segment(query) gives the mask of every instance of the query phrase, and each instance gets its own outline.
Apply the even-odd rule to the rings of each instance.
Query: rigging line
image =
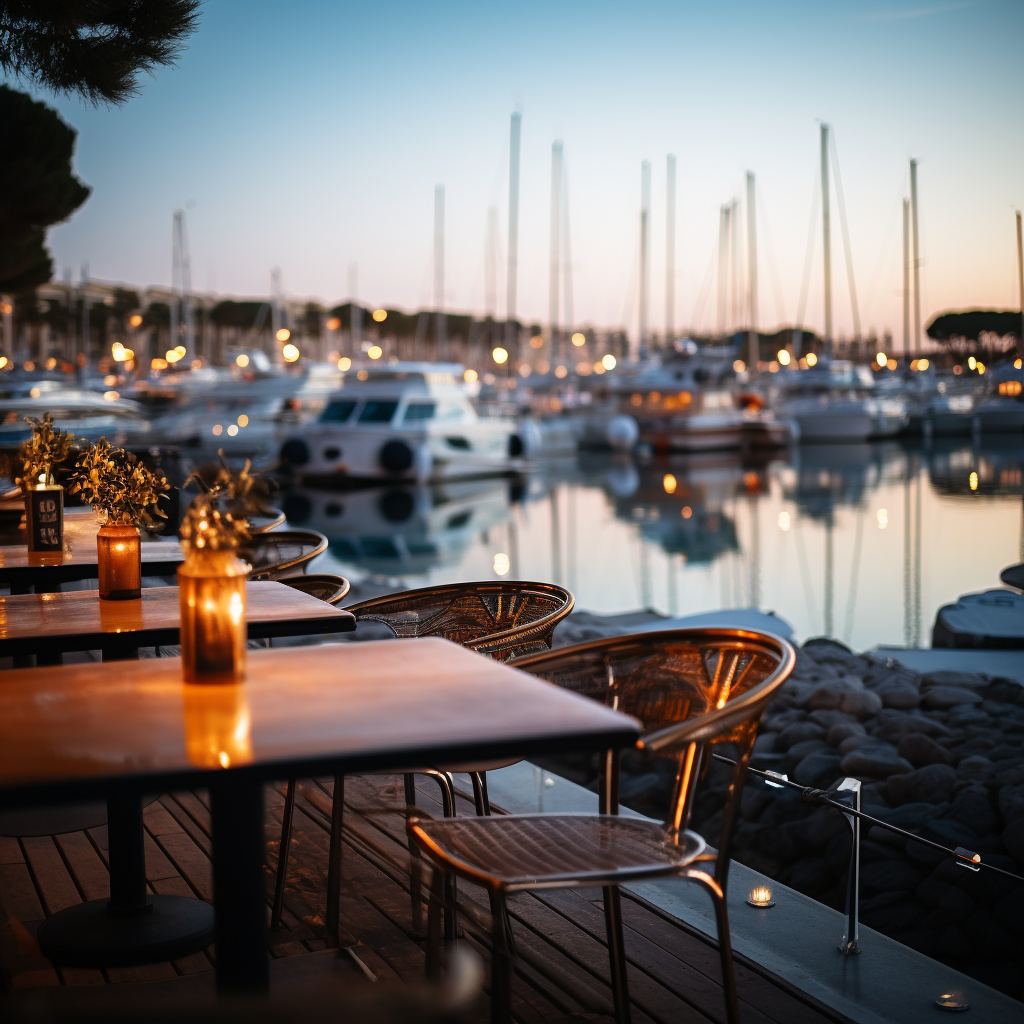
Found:
[[[759,179],[755,185],[757,196],[757,203],[761,213],[759,220],[762,231],[769,270],[772,278],[777,324],[781,326],[785,321],[785,305],[783,292],[778,274],[778,263],[767,219],[764,212],[766,208]]]
[[[574,318],[571,243],[570,228],[567,159],[563,150],[562,165],[561,202],[562,222],[561,227],[562,237],[561,241],[563,290],[563,308],[565,325],[571,330],[575,325]]]
[[[834,128],[829,134],[834,178],[839,209],[840,223],[843,240],[854,326],[854,337],[859,341],[861,334],[860,315],[855,284],[852,256],[838,156]]]
[[[813,190],[812,203],[805,256],[804,270],[795,326],[798,331],[802,331],[806,309],[814,251],[815,235],[819,207],[821,199],[820,186],[820,176],[815,172]]]
[[[715,264],[717,245],[712,251],[700,290],[698,294],[691,322],[694,333],[700,333],[704,308],[709,293],[711,273]]]
[[[865,509],[863,503],[858,509],[857,523],[852,560],[851,582],[848,590],[844,629],[844,642],[849,645],[851,640],[859,575],[859,566],[862,546],[864,513]]]
[[[905,188],[902,181],[897,191],[894,215],[887,218],[889,225],[885,238],[874,265],[874,270],[868,288],[865,293],[865,308],[871,310],[874,306],[883,266],[889,253],[896,226],[901,223],[901,210]],[[902,287],[896,294],[902,296]]]
[[[803,786],[790,780],[784,775],[759,770],[748,765],[745,770],[764,779],[775,787],[788,787],[799,791],[803,798],[813,803],[819,803],[835,808],[844,814],[857,817],[911,840],[944,852],[957,862],[973,868],[983,867],[1018,881],[1024,882],[1024,877],[1020,876],[979,859],[972,861],[961,854],[929,839],[903,829],[833,799],[828,796],[829,791]],[[736,767],[737,761],[716,752],[712,754],[713,759]]]

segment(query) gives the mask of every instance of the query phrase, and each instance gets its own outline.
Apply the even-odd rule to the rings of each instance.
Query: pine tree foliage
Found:
[[[123,103],[136,93],[139,73],[172,64],[198,21],[200,0],[0,0],[0,70],[61,95],[77,94],[94,103]]]

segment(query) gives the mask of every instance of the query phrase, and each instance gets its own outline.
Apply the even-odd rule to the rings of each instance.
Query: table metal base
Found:
[[[47,918],[39,927],[37,936],[41,952],[56,964],[69,967],[117,967],[167,961],[199,951],[212,943],[214,938],[214,910],[209,904],[194,898],[153,894],[150,898],[150,910],[123,916],[110,913],[108,900],[96,900],[70,907]]]

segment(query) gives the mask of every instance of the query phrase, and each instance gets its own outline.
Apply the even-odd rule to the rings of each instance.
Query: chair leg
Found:
[[[413,868],[411,875],[410,893],[413,923],[414,928],[418,934],[422,926],[422,902],[420,872]],[[415,776],[408,772],[404,777],[404,791],[408,818],[408,810],[416,805]],[[411,862],[419,857],[419,850],[411,838],[407,835],[407,843]]]
[[[477,816],[489,816],[491,812],[490,807],[485,772],[469,772],[471,782],[473,787],[474,800]]]
[[[284,893],[287,875],[297,780],[291,778],[287,783],[280,838],[274,898],[271,920],[271,927],[276,929],[280,926],[283,909]]]
[[[429,769],[423,773],[435,780],[441,791],[443,814],[444,818],[452,818],[456,816],[456,795],[453,778],[450,773],[433,769]]]
[[[620,893],[617,886],[603,887],[603,899],[608,947],[615,1016],[617,1024],[629,1024],[631,1018],[628,989],[621,908]]]
[[[725,896],[712,891],[711,894],[715,909],[721,963],[728,1024],[740,1024],[740,1014],[731,942],[731,937]]]
[[[344,806],[344,775],[335,776],[333,798],[327,887],[326,934],[327,945],[337,947],[339,942],[341,869],[343,845],[342,838]]]
[[[491,1011],[491,1024],[511,1024],[511,993],[513,966],[511,950],[508,945],[507,918],[507,906],[504,892],[499,891],[491,894],[492,922]]]
[[[453,874],[447,873],[446,880],[445,915],[445,939],[447,948],[450,940],[453,945],[457,934],[457,891],[456,880]],[[441,791],[444,817],[453,819],[456,815],[456,796],[453,777],[450,773],[436,770],[429,770],[424,773],[436,781]]]
[[[428,939],[426,965],[426,977],[431,980],[437,980],[440,976],[441,919],[445,897],[445,886],[444,873],[439,867],[433,866],[432,871],[432,883],[428,909],[428,927],[427,931]]]

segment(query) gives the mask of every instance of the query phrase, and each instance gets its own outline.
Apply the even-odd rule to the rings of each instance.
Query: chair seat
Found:
[[[542,814],[440,819],[409,818],[408,828],[428,858],[441,866],[494,889],[509,891],[624,882],[674,873],[696,860],[703,852],[706,844],[700,836],[686,830],[673,839],[661,824],[648,820],[611,815],[572,815]]]

